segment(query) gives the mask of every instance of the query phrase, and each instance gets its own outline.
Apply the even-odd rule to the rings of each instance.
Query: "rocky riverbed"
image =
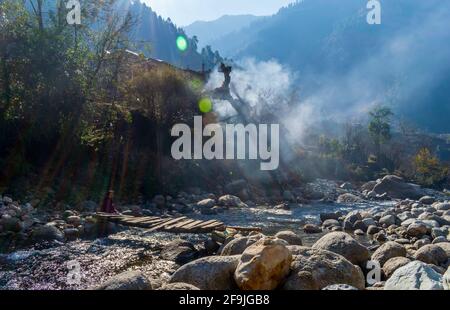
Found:
[[[141,229],[131,229],[113,224],[99,225],[93,215],[98,206],[88,201],[75,207],[67,206],[61,210],[41,209],[32,202],[22,204],[5,195],[1,197],[0,244],[0,289],[281,289],[449,289],[450,239],[450,202],[446,193],[423,189],[394,176],[388,177],[357,187],[349,183],[339,184],[322,180],[285,193],[280,197],[262,202],[250,200],[243,184],[238,182],[219,195],[197,191],[193,193],[181,193],[175,197],[156,196],[150,203],[120,207],[122,213],[138,216],[147,215],[183,215],[200,219],[219,219],[227,225],[261,227],[263,232],[246,232],[231,230],[201,235],[157,233],[148,233]],[[374,281],[367,276],[378,264],[380,269]]]

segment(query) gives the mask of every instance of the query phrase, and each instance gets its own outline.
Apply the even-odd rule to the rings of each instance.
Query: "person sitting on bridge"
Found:
[[[100,209],[100,212],[105,213],[114,214],[118,213],[113,202],[114,192],[115,191],[110,190],[105,197],[102,205]]]

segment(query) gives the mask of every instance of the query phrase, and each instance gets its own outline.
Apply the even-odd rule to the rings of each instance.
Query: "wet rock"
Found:
[[[347,193],[340,195],[337,200],[337,203],[341,203],[345,204],[350,203],[358,203],[363,201],[361,198],[353,194]]]
[[[290,252],[286,247],[284,242],[279,239],[267,237],[260,240],[245,250],[241,257],[236,270],[234,274],[234,278],[238,286],[242,290],[272,290],[278,287],[289,273],[292,260],[292,256]]]
[[[448,242],[446,238],[444,236],[440,236],[435,238],[434,238],[432,242],[432,244],[435,244],[444,243]]]
[[[312,224],[307,224],[303,226],[303,231],[308,234],[314,234],[321,233],[322,231],[322,230],[318,225]]]
[[[381,230],[381,231],[373,235],[373,239],[381,243],[382,243],[388,240],[388,238],[385,231]]]
[[[197,203],[197,207],[202,208],[210,209],[216,205],[216,201],[213,199],[205,199],[198,202]]]
[[[342,256],[333,252],[322,250],[295,246],[297,247],[289,247],[293,255],[293,261],[291,265],[292,272],[284,284],[283,289],[288,290],[320,290],[330,285],[339,284],[346,284],[364,290],[365,282],[364,276],[360,268],[354,265]]]
[[[446,262],[448,258],[446,253],[442,248],[437,245],[431,244],[424,246],[417,250],[414,256],[415,259],[423,262],[429,264],[433,264],[437,266],[441,264]]]
[[[0,220],[0,226],[3,227],[3,231],[8,232],[12,232],[16,233],[21,231],[23,229],[23,225],[21,221],[18,218],[9,216],[10,215],[3,215],[1,219]]]
[[[358,289],[352,286],[344,284],[333,284],[335,285],[330,285],[322,289],[323,290],[330,290],[337,291],[342,290],[346,291],[353,290],[358,290]]]
[[[170,284],[166,284],[157,290],[163,290],[170,291],[174,290],[175,291],[183,291],[194,290],[198,290],[200,289],[190,284],[184,283],[168,283]]]
[[[340,222],[336,220],[332,219],[328,219],[323,222],[323,227],[328,228],[335,226],[341,226]]]
[[[370,225],[367,230],[367,234],[370,235],[375,235],[375,234],[380,232],[383,229],[374,225]]]
[[[167,244],[163,249],[160,254],[162,259],[167,260],[173,261],[180,265],[182,265],[194,260],[198,257],[198,252],[193,244],[187,241],[179,239],[180,240],[175,240]]]
[[[438,273],[432,268],[426,264],[422,262],[417,261],[413,261],[402,267],[398,268],[386,282],[385,286],[385,290],[443,290],[442,280],[442,276]]]
[[[185,265],[178,269],[172,276],[169,281],[169,283],[188,283],[202,290],[230,290],[235,288],[233,276],[239,261],[241,255],[236,255],[234,256],[213,256],[201,258]]]
[[[275,237],[276,238],[283,240],[284,240],[290,245],[302,245],[302,241],[300,237],[298,235],[291,231],[281,231],[276,234]]]
[[[414,244],[414,247],[417,249],[419,249],[424,246],[430,244],[431,242],[428,238],[418,239]]]
[[[42,225],[44,226],[39,226],[34,228],[32,234],[32,239],[34,242],[51,241],[57,240],[58,241],[62,241],[64,240],[64,236],[62,232],[56,227],[51,225]]]
[[[426,205],[431,205],[435,202],[435,198],[434,198],[430,196],[423,196],[423,197],[419,199],[419,202]]]
[[[347,259],[354,264],[363,264],[369,259],[370,255],[368,249],[357,241],[350,235],[344,232],[331,232],[319,239],[312,247],[314,249],[325,250],[333,252],[339,254],[343,256]]]
[[[375,260],[379,262],[381,267],[383,267],[386,262],[390,259],[396,257],[405,257],[407,252],[405,247],[393,241],[389,241],[380,246],[373,254],[371,258],[373,260]]]
[[[223,195],[225,196],[221,196],[218,201],[221,206],[232,207],[240,208],[249,207],[244,203],[243,203],[239,197],[231,195]]]
[[[387,175],[382,179],[377,181],[377,183],[373,189],[377,194],[382,194],[387,193],[388,196],[395,199],[404,199],[406,198],[417,199],[421,198],[424,194],[422,189],[417,185],[405,182],[403,178],[393,175]]]
[[[446,237],[447,235],[446,231],[444,229],[440,228],[432,228],[431,232],[431,236],[434,238],[440,237],[443,236],[441,237]]]
[[[391,277],[391,276],[397,269],[406,265],[411,262],[411,260],[405,257],[395,257],[390,259],[384,264],[384,265],[382,269],[385,276],[387,278]]]
[[[392,215],[384,215],[386,216],[381,217],[379,221],[379,224],[384,227],[388,227],[392,225],[394,225],[399,221],[396,216]]]
[[[344,220],[344,230],[354,230],[354,224],[358,221],[362,221],[362,217],[360,212],[358,211],[353,211],[349,213],[348,213]]]
[[[346,182],[340,185],[341,190],[342,189],[347,190],[351,190],[353,189],[353,185],[350,183],[348,182]]]
[[[234,239],[224,246],[221,253],[222,256],[228,256],[242,254],[248,247],[252,245],[262,237],[262,235],[253,235],[255,236],[242,237]]]
[[[150,281],[145,275],[138,271],[128,271],[117,275],[113,277],[104,283],[94,289],[98,290],[152,290],[152,284]]]
[[[358,229],[354,231],[354,234],[360,236],[365,235],[365,232],[363,230],[359,229]]]
[[[433,204],[433,207],[436,209],[441,211],[445,211],[450,210],[450,202],[446,202],[444,203],[439,203]]]
[[[415,221],[409,225],[407,229],[407,234],[412,237],[419,237],[424,235],[427,233],[428,229],[425,223],[424,223],[420,221]]]
[[[377,225],[376,221],[372,218],[364,218],[362,221],[366,227],[366,231],[369,226],[375,226]]]

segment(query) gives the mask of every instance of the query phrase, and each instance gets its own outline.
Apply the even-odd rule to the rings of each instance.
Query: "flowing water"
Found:
[[[166,281],[178,267],[174,262],[162,260],[159,256],[161,249],[170,241],[180,238],[188,240],[197,245],[201,244],[209,237],[205,235],[157,233],[147,233],[143,230],[134,228],[125,230],[107,237],[93,240],[79,240],[67,243],[55,243],[51,245],[43,245],[33,248],[0,255],[0,289],[85,289],[99,284],[116,274],[129,270],[140,270],[156,283]],[[359,204],[351,206],[347,206],[336,204],[316,204],[293,208],[289,210],[279,210],[263,207],[243,209],[232,209],[221,214],[208,216],[196,214],[186,215],[193,218],[204,219],[219,219],[228,225],[261,227],[264,233],[270,235],[282,230],[292,230],[302,236],[305,245],[312,245],[322,234],[307,235],[302,232],[301,228],[306,223],[319,223],[319,213],[339,211],[346,212],[356,209],[385,208],[393,204],[389,202],[372,204]]]

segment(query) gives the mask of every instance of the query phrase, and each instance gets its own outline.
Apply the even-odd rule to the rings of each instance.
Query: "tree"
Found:
[[[436,186],[442,184],[447,178],[449,172],[449,168],[444,165],[442,165],[437,157],[433,156],[428,148],[422,148],[414,158],[413,162],[415,169],[415,178],[418,183],[422,185],[429,186]]]
[[[377,156],[381,155],[380,154],[381,145],[385,143],[391,139],[391,130],[390,119],[393,114],[390,108],[385,106],[376,106],[373,110],[369,112],[370,118],[368,129],[371,136],[374,142],[376,149]]]

